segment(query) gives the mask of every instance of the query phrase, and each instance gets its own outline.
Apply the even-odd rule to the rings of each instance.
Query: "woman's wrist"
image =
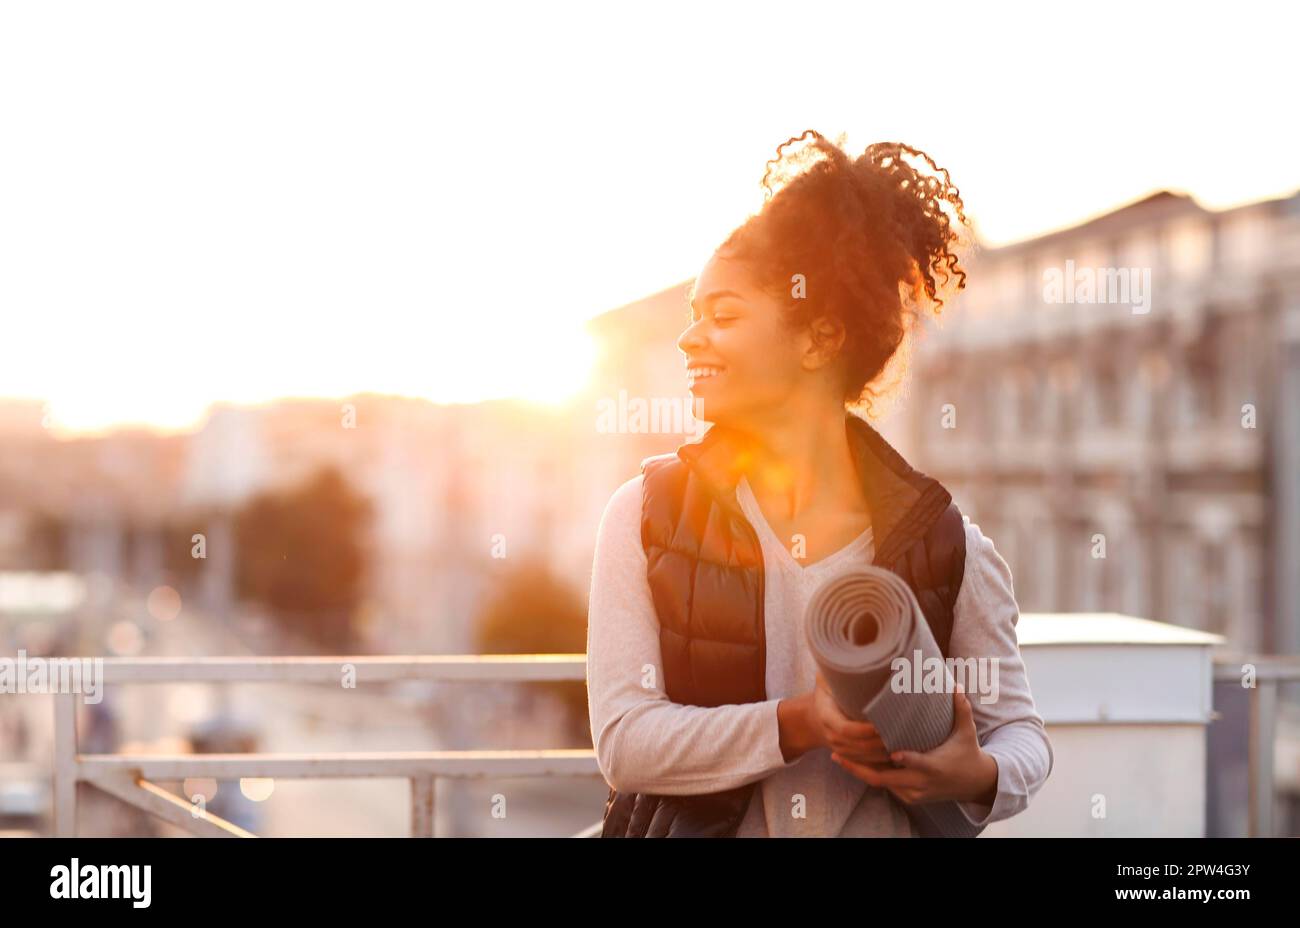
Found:
[[[812,704],[812,691],[795,697],[790,697],[780,700],[777,709],[780,747],[787,764],[818,745],[811,714]]]
[[[999,774],[999,767],[995,758],[987,752],[980,749],[980,761],[981,773],[974,794],[965,800],[982,806],[992,806],[996,799]]]

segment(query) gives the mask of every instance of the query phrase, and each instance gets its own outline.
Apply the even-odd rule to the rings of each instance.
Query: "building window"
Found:
[[[1119,409],[1122,401],[1119,378],[1114,364],[1107,360],[1099,360],[1094,375],[1094,394],[1095,424],[1100,427],[1111,428],[1116,426],[1123,420]]]
[[[1119,249],[1119,264],[1124,267],[1153,268],[1158,264],[1158,245],[1156,239],[1149,231],[1144,230],[1135,233],[1122,240]]]
[[[1267,261],[1269,253],[1269,231],[1267,221],[1256,212],[1225,218],[1220,225],[1220,252],[1223,265],[1227,268],[1237,270],[1248,270],[1261,266]]]
[[[1168,231],[1169,252],[1172,268],[1176,273],[1188,275],[1200,275],[1210,267],[1213,251],[1213,241],[1211,229],[1208,222],[1203,219],[1197,218],[1184,220],[1173,224]]]
[[[1193,422],[1209,424],[1217,422],[1221,412],[1220,408],[1222,372],[1219,351],[1223,341],[1222,331],[1223,327],[1215,316],[1207,321],[1200,335],[1187,351],[1186,359],[1192,407],[1191,412]]]

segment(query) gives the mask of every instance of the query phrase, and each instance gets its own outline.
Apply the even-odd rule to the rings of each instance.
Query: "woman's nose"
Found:
[[[700,323],[696,322],[688,326],[679,337],[677,344],[682,353],[689,354],[704,344],[704,339],[701,334],[698,327]]]

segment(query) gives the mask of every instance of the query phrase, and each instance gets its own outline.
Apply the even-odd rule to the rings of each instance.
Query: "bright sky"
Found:
[[[1189,4],[1087,3],[1056,5],[801,3],[514,4],[257,2],[6,3],[0,18],[0,395],[46,398],[56,425],[78,430],[131,421],[180,428],[197,420],[208,403],[374,390],[457,402],[495,396],[558,397],[582,380],[587,359],[580,321],[692,275],[724,234],[758,204],[763,164],[780,141],[811,127],[861,146],[897,138],[926,150],[950,170],[985,238],[998,244],[1073,223],[1161,188],[1184,189],[1212,208],[1289,193],[1300,187],[1300,136],[1293,123],[1295,12],[1273,3],[1217,5],[1218,16]]]

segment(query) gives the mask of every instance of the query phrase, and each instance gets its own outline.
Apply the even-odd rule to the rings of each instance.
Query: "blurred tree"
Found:
[[[587,611],[585,599],[540,563],[529,561],[507,570],[476,621],[476,648],[479,653],[515,654],[550,653],[584,653],[586,649]],[[585,746],[591,745],[586,686],[584,682],[525,683],[531,690],[549,693],[565,707],[572,736]]]
[[[366,537],[373,509],[369,501],[355,492],[336,468],[327,466],[301,485],[288,491],[266,492],[251,498],[236,514],[237,587],[241,596],[263,603],[283,625],[331,650],[347,651],[353,643],[352,616],[360,601],[367,568]]]
[[[42,509],[34,513],[28,522],[26,539],[27,563],[19,566],[29,569],[40,570],[67,570],[70,564],[68,553],[68,536],[69,528],[63,517]]]

